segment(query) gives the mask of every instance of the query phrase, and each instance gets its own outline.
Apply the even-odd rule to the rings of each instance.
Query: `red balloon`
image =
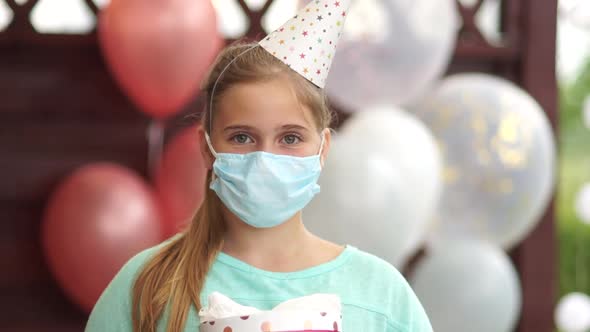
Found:
[[[156,174],[156,186],[165,216],[166,235],[170,236],[181,230],[189,223],[203,198],[206,174],[207,170],[200,151],[201,139],[198,134],[198,126],[193,126],[185,130],[173,138],[166,148],[159,168]]]
[[[144,181],[128,169],[111,164],[93,164],[78,170],[61,184],[50,200],[45,212],[44,222],[42,226],[42,240],[46,258],[52,272],[68,296],[83,309],[89,312],[92,308],[105,288],[125,262],[138,252],[157,244],[164,239],[159,212],[153,192]]]
[[[113,0],[99,15],[99,37],[103,52],[112,72],[122,88],[141,110],[157,118],[163,118],[180,110],[198,90],[201,81],[218,51],[223,44],[223,40],[217,30],[216,14],[210,0]]]

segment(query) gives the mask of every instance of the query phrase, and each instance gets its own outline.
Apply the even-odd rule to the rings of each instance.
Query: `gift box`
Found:
[[[262,312],[250,315],[230,317],[213,320],[203,321],[200,327],[200,332],[314,332],[342,332],[341,327],[341,316],[340,312],[324,312],[313,310],[296,310],[292,311],[272,311]]]

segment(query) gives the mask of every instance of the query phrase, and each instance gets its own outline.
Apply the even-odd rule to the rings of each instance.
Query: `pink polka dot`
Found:
[[[261,331],[264,332],[271,332],[272,330],[272,326],[270,322],[266,321],[267,322],[263,322],[261,326]]]

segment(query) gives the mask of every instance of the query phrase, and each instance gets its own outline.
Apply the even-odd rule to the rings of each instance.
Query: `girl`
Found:
[[[431,332],[432,328],[422,307],[407,283],[394,267],[382,260],[351,246],[342,246],[320,239],[305,229],[301,211],[319,190],[317,180],[330,148],[330,129],[331,116],[322,87],[323,79],[314,82],[307,69],[284,61],[262,44],[242,44],[228,47],[218,57],[204,85],[204,91],[209,107],[202,120],[202,154],[208,169],[204,201],[187,230],[162,244],[138,254],[125,265],[103,293],[91,314],[86,328],[86,332],[125,331],[163,331],[174,332],[199,330],[198,311],[206,304],[209,293],[221,292],[240,304],[267,310],[286,300],[316,293],[338,294],[342,300],[343,332]],[[313,1],[323,7],[340,6],[340,1],[323,3]],[[278,46],[284,40],[275,37]],[[316,68],[314,74],[320,74],[321,68]],[[330,11],[324,17],[332,16]],[[265,40],[272,42],[272,36]]]

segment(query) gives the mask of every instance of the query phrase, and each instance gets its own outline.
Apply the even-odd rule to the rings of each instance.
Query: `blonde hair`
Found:
[[[221,212],[221,202],[214,192],[207,188],[213,173],[209,170],[206,177],[206,182],[204,200],[187,229],[167,244],[153,257],[145,265],[135,281],[132,292],[133,309],[132,314],[134,332],[154,332],[165,311],[168,315],[167,332],[183,332],[191,304],[199,311],[201,307],[200,295],[207,274],[222,246],[225,227]],[[299,101],[311,109],[316,126],[321,129],[326,128],[330,125],[332,118],[324,92],[288,67],[265,50],[253,43],[237,43],[224,49],[217,58],[201,89],[207,99],[207,105],[215,106],[229,88],[238,83],[258,82],[275,78],[279,75],[287,75],[297,95]],[[209,131],[211,109],[202,118],[203,128]]]

